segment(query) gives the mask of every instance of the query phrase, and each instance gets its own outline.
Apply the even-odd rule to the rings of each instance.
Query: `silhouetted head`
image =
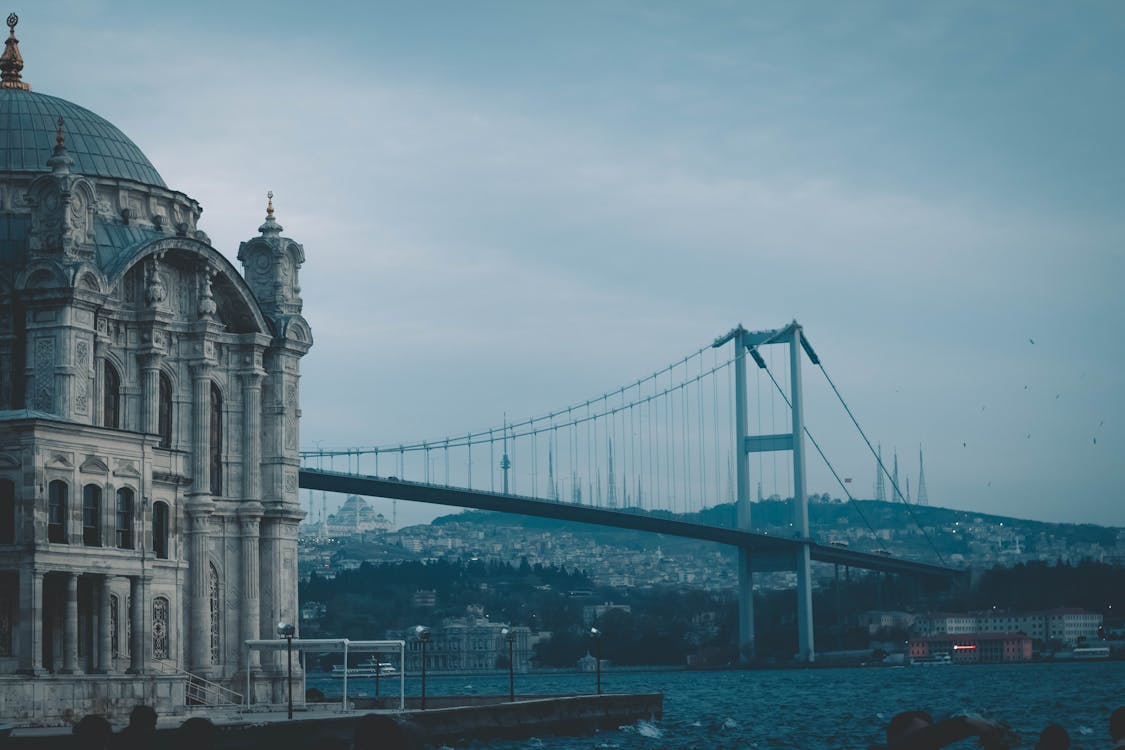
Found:
[[[215,726],[210,720],[202,717],[193,717],[184,721],[178,728],[176,732],[176,747],[186,750],[207,750],[214,747],[216,736]]]
[[[1056,724],[1049,724],[1041,733],[1036,745],[1036,750],[1068,750],[1070,743],[1070,739],[1068,734],[1065,729]]]
[[[129,726],[136,729],[141,729],[150,731],[154,731],[157,723],[157,714],[154,708],[147,705],[141,704],[134,707],[130,714]]]
[[[83,717],[72,729],[72,734],[77,738],[79,748],[95,748],[102,749],[107,747],[113,734],[112,726],[107,719],[99,715],[90,714]]]
[[[929,714],[923,711],[906,711],[898,714],[891,719],[886,728],[886,739],[888,745],[894,744],[916,731],[933,725],[933,719]]]
[[[1110,735],[1115,742],[1125,739],[1125,706],[1121,706],[1113,711],[1110,718]]]
[[[357,719],[355,726],[353,738],[353,750],[400,750],[406,747],[404,733],[396,721],[389,716],[381,714],[365,714]]]

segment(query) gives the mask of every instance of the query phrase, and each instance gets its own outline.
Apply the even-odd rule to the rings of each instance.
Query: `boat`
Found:
[[[910,664],[913,666],[940,666],[951,665],[954,663],[950,654],[946,652],[938,652],[928,656],[912,658]]]
[[[1110,656],[1110,648],[1106,646],[1104,647],[1078,647],[1073,649],[1072,654],[1072,658],[1077,660],[1100,659],[1108,659]]]
[[[333,665],[329,676],[336,678],[342,678],[346,676],[350,678],[375,677],[391,677],[396,676],[400,673],[393,664],[382,661],[378,661],[373,657],[346,669],[345,665]]]

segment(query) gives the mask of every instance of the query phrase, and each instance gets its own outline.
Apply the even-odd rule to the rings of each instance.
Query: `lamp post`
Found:
[[[600,672],[601,668],[600,645],[601,631],[595,627],[591,627],[590,634],[594,642],[594,648],[597,694],[601,695],[602,691],[601,687]]]
[[[277,633],[287,639],[288,665],[287,669],[288,691],[288,709],[287,716],[290,721],[293,717],[293,696],[292,673],[292,642],[295,632],[295,626],[289,623],[279,622],[277,626]]]
[[[426,706],[426,646],[431,637],[431,631],[423,626],[419,625],[415,627],[415,635],[420,643],[421,655],[421,710],[425,710]]]
[[[501,635],[507,640],[509,656],[509,690],[510,702],[514,702],[514,662],[513,658],[514,650],[514,634],[510,628],[504,627],[501,631]]]

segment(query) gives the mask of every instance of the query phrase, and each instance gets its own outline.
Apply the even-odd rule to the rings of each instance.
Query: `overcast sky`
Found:
[[[1125,525],[1125,298],[1125,6],[1117,2],[874,3],[624,2],[179,3],[37,0],[18,8],[25,82],[109,118],[140,146],[171,186],[202,202],[202,228],[231,260],[263,219],[266,190],[274,190],[278,220],[307,250],[301,288],[317,344],[302,364],[302,446],[344,447],[438,438],[542,413],[623,385],[697,349],[736,324],[767,329],[798,319],[868,432],[916,475],[916,448],[923,443],[931,503],[1045,520]],[[869,496],[874,471],[862,445],[814,391],[807,420],[837,464]],[[399,506],[400,523],[430,518],[436,508]],[[812,468],[811,489],[839,494],[822,470]]]

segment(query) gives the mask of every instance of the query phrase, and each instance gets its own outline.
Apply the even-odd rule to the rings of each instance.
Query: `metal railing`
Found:
[[[185,677],[185,705],[189,706],[212,707],[233,707],[240,706],[243,702],[243,695],[193,673],[188,672],[174,663],[158,661],[153,663],[157,670],[163,673],[179,675]]]

